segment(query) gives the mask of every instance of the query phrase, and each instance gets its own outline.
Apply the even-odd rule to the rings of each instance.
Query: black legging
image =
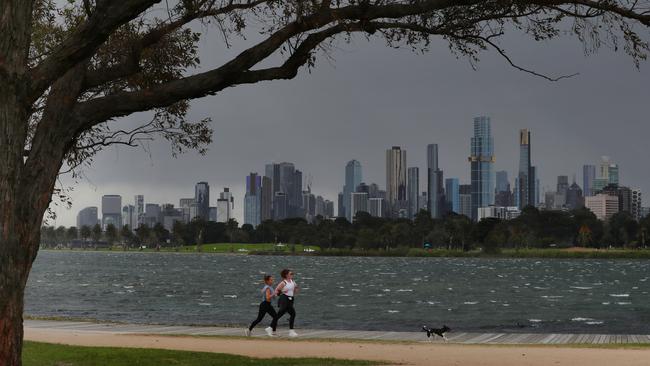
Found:
[[[290,317],[289,322],[290,329],[294,329],[294,324],[296,313],[293,305],[294,301],[294,297],[289,297],[283,294],[279,296],[278,302],[279,310],[277,315],[274,319],[271,325],[274,332],[277,327],[277,322],[285,313],[289,313]]]
[[[266,314],[267,313],[272,316],[273,320],[272,319],[273,324],[278,321],[277,320],[277,314],[271,303],[267,301],[262,301],[259,306],[259,309],[258,316],[251,324],[249,328],[252,332],[252,330],[257,324],[261,322]]]

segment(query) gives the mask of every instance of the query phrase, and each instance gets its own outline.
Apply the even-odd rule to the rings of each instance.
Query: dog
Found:
[[[442,328],[431,328],[426,325],[422,327],[422,331],[423,331],[427,333],[427,338],[431,341],[432,341],[434,336],[436,335],[442,337],[445,342],[449,341],[445,335],[448,332],[452,330],[444,324]]]

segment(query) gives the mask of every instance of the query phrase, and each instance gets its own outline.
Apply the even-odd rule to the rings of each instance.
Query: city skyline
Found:
[[[540,170],[541,188],[554,187],[557,174],[581,176],[582,166],[587,163],[597,165],[601,155],[609,155],[619,163],[626,183],[650,192],[650,171],[632,169],[637,158],[648,153],[642,139],[650,133],[645,116],[644,90],[649,80],[647,76],[634,70],[629,60],[603,49],[598,57],[584,58],[582,52],[560,41],[556,46],[566,62],[559,67],[555,58],[536,51],[533,46],[516,38],[509,40],[514,58],[528,66],[547,72],[580,70],[580,76],[554,83],[512,70],[495,55],[484,54],[476,72],[450,55],[425,55],[414,58],[406,51],[388,50],[374,42],[351,54],[339,53],[334,68],[323,63],[310,74],[289,83],[273,82],[250,88],[223,91],[220,96],[192,102],[192,118],[214,117],[215,138],[206,157],[191,152],[176,159],[169,158],[169,145],[160,141],[150,144],[150,155],[137,149],[114,147],[102,152],[77,184],[68,176],[61,178],[66,187],[72,186],[72,209],[52,205],[59,218],[54,224],[74,225],[78,209],[99,203],[96,197],[116,191],[128,198],[147,191],[147,197],[157,202],[169,197],[190,197],[196,182],[204,180],[217,187],[230,187],[236,197],[243,198],[245,188],[241,178],[251,171],[263,172],[262,160],[292,161],[314,177],[315,186],[321,194],[335,201],[344,177],[340,167],[355,156],[364,165],[364,180],[382,183],[384,178],[382,151],[396,144],[409,151],[409,166],[420,166],[420,190],[426,186],[425,175],[426,158],[422,152],[428,143],[439,143],[441,152],[440,163],[447,177],[457,177],[464,183],[469,179],[468,169],[458,158],[466,159],[471,118],[483,114],[491,116],[495,140],[496,170],[508,170],[512,182],[519,159],[518,133],[521,128],[531,129],[534,141],[533,159]],[[409,72],[401,75],[383,74],[380,70],[409,59]],[[118,123],[126,128],[149,117],[136,114]],[[243,107],[251,97],[261,102],[255,110]],[[243,217],[242,208],[236,207],[235,216],[241,223]],[[408,91],[416,98],[397,98]],[[617,73],[601,73],[603,69],[616,69]],[[447,85],[443,93],[436,85]],[[368,88],[378,92],[368,96]],[[492,93],[481,92],[488,86]],[[368,58],[376,60],[368,67]],[[517,85],[527,85],[524,92]]]

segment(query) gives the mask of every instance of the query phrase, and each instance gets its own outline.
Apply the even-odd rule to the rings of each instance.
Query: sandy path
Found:
[[[107,334],[108,333],[65,330],[47,330],[26,328],[24,333],[27,340],[85,346],[106,346],[169,349],[236,354],[253,357],[328,357],[350,359],[380,360],[409,365],[464,366],[536,366],[559,365],[582,366],[609,365],[624,366],[650,366],[650,349],[609,349],[561,348],[514,346],[482,346],[427,344],[399,344],[311,341],[294,342],[286,340],[243,339],[213,338]]]

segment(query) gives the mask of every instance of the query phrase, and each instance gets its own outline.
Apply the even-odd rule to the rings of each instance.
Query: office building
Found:
[[[345,170],[345,180],[343,188],[343,206],[339,210],[339,217],[342,213],[351,223],[353,214],[351,212],[346,212],[346,210],[350,205],[351,193],[355,192],[357,187],[363,180],[362,167],[359,161],[355,160],[351,160],[346,163]]]
[[[390,149],[386,150],[386,181],[387,199],[391,212],[391,217],[398,217],[405,216],[408,209],[407,204],[407,158],[406,151],[397,146],[394,146]]]
[[[531,133],[526,129],[522,129],[520,132],[520,159],[517,180],[517,193],[516,193],[518,204],[520,210],[528,206],[534,206],[535,184],[531,162]]]
[[[76,221],[77,229],[81,229],[82,226],[87,226],[91,228],[95,226],[95,225],[99,223],[98,214],[98,208],[93,206],[87,207],[79,211],[77,217]]]
[[[583,192],[579,185],[574,181],[571,185],[567,190],[566,197],[566,207],[572,210],[584,207],[584,199]]]
[[[279,220],[283,220],[288,218],[288,197],[285,193],[281,192],[276,192],[274,196],[273,203],[273,212],[274,220],[278,221]]]
[[[605,221],[610,219],[615,213],[619,212],[619,203],[618,196],[614,195],[599,193],[593,196],[585,197],[585,207],[594,213],[598,219]]]
[[[471,201],[472,207],[471,218],[477,221],[478,207],[487,207],[494,204],[494,179],[493,166],[495,161],[494,150],[494,141],[491,132],[491,122],[489,117],[482,116],[474,119],[474,133],[471,139],[471,154],[469,158],[471,169],[471,194],[472,196]]]
[[[199,215],[199,210],[198,205],[195,198],[181,198],[179,201],[179,209],[183,216],[183,222],[188,223],[195,219],[202,219]]]
[[[202,220],[207,221],[209,220],[209,203],[210,191],[209,186],[207,182],[200,182],[195,185],[195,192],[194,201],[196,204],[197,211],[196,215],[192,215],[191,220],[196,216],[200,217]]]
[[[459,214],[460,212],[460,203],[459,182],[459,178],[449,178],[445,180],[445,196],[447,203],[447,207],[448,211],[453,212]]]
[[[145,223],[145,209],[144,196],[142,195],[135,195],[134,200],[136,212],[137,221],[135,226],[131,228],[134,229]]]
[[[151,228],[153,228],[157,224],[162,222],[162,212],[160,204],[145,204],[145,219],[144,224]]]
[[[419,202],[418,198],[419,194],[419,167],[409,167],[407,173],[408,177],[407,182],[408,211],[408,218],[412,220],[419,211]]]
[[[482,207],[478,208],[477,221],[489,218],[495,218],[503,220],[511,220],[517,218],[521,214],[521,210],[517,207],[513,206],[509,207],[493,206],[489,206],[487,207]]]
[[[459,214],[464,215],[471,219],[472,216],[472,185],[459,185]]]
[[[256,228],[260,224],[262,215],[261,211],[262,195],[262,178],[256,173],[250,173],[246,178],[246,188],[244,200],[244,224],[249,224]],[[217,219],[218,221],[219,212],[217,208]]]
[[[232,194],[229,190],[229,188],[224,188],[223,192],[220,192],[220,196],[217,202],[217,222],[227,223],[231,219],[233,219],[234,201]]]
[[[110,223],[118,229],[122,227],[122,197],[119,195],[103,195],[102,198],[102,229],[105,230]]]
[[[368,201],[368,211],[371,216],[376,217],[384,217],[385,213],[384,200],[384,198],[376,197],[374,198],[369,198]]]
[[[594,181],[596,178],[596,169],[595,165],[583,165],[583,195],[586,197],[594,195]]]
[[[260,206],[261,222],[273,219],[272,211],[273,199],[273,188],[272,179],[267,176],[263,176],[261,180],[262,183],[261,188],[261,199]]]
[[[133,231],[137,228],[138,222],[137,224],[138,218],[137,211],[135,205],[125,205],[122,209],[122,226],[128,226],[131,231]]]
[[[161,211],[162,223],[163,227],[171,233],[174,233],[174,223],[178,222],[182,223],[185,219],[184,215],[183,210],[175,208],[173,204],[166,203],[162,205]]]
[[[428,201],[427,208],[432,218],[440,218],[444,215],[446,208],[446,201],[444,195],[444,175],[438,164],[438,144],[429,144],[427,147],[427,193]]]
[[[642,213],[642,192],[640,188],[635,188],[631,190],[631,213],[633,217],[637,220],[641,220],[643,218]]]
[[[368,192],[351,192],[351,199],[350,210],[352,214],[352,223],[356,215],[360,212],[368,212]]]

